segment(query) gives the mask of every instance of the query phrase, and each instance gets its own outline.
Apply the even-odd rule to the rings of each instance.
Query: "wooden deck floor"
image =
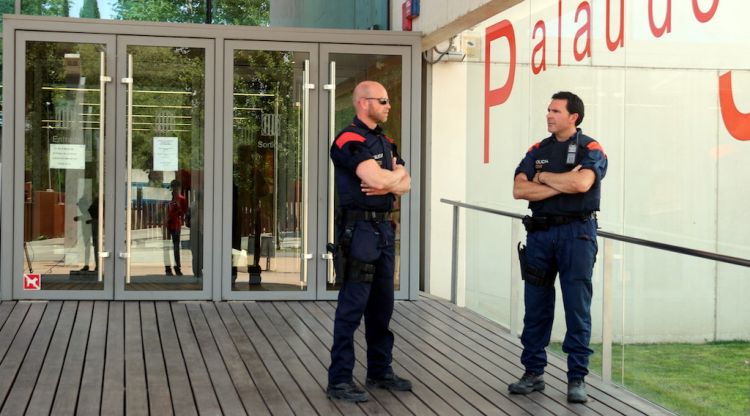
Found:
[[[604,386],[594,377],[587,378],[591,400],[585,405],[569,405],[565,400],[564,363],[556,359],[548,369],[546,390],[525,397],[508,395],[505,386],[522,372],[518,362],[520,344],[487,320],[439,300],[423,297],[418,302],[397,302],[392,328],[396,336],[394,351],[394,371],[414,382],[414,392],[394,394],[383,390],[371,390],[371,400],[358,405],[329,401],[325,395],[335,302],[150,302],[88,301],[0,302],[0,414],[5,415],[85,414],[182,415],[200,414],[349,415],[381,414],[402,415],[465,415],[498,414],[564,415],[663,414],[662,410],[620,389]],[[364,334],[357,333],[356,381],[364,383]]]

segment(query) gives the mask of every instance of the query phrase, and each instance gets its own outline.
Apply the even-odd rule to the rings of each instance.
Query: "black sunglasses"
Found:
[[[381,105],[387,105],[391,103],[391,100],[387,98],[381,98],[369,97],[365,97],[365,99],[370,100],[375,100]]]

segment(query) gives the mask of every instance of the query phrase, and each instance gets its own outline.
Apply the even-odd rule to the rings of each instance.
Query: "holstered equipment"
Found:
[[[344,230],[337,244],[327,243],[327,250],[333,254],[333,259],[335,278],[335,283],[339,284],[345,281],[369,283],[373,281],[376,269],[375,264],[363,262],[356,259],[351,256],[351,247],[354,228],[357,221],[364,221],[381,222],[390,220],[390,212],[355,210],[339,210],[336,214],[336,220],[337,226],[342,227]]]
[[[519,241],[517,248],[519,256],[519,260],[522,280],[531,285],[536,286],[549,288],[554,287],[554,284],[557,273],[555,268],[545,271],[529,266],[526,257],[526,247]]]

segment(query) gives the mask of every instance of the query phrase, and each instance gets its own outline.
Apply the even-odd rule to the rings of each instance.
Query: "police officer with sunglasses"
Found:
[[[334,256],[334,265],[337,281],[341,283],[335,317],[331,363],[329,368],[327,394],[329,398],[353,402],[368,401],[368,393],[354,383],[352,375],[355,361],[353,336],[364,315],[367,347],[367,387],[400,391],[412,390],[411,382],[395,375],[391,366],[394,337],[389,327],[394,305],[395,239],[394,224],[389,217],[395,198],[409,191],[411,179],[392,139],[388,138],[378,124],[386,121],[391,107],[386,89],[378,82],[364,81],[355,86],[352,99],[356,115],[351,124],[339,133],[329,152],[335,169],[335,179],[339,205],[336,214],[336,242],[328,245]]]

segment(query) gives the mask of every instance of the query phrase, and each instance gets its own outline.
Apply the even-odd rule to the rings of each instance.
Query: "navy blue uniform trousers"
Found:
[[[559,282],[563,298],[567,331],[563,343],[563,351],[568,354],[568,380],[582,378],[588,374],[589,355],[593,352],[589,347],[591,328],[592,273],[597,251],[596,231],[597,225],[594,219],[550,227],[547,231],[528,232],[526,248],[526,258],[528,266],[545,271],[555,268],[559,271]],[[526,282],[524,295],[525,305],[524,327],[521,339],[524,349],[520,360],[528,372],[543,373],[547,362],[545,349],[550,341],[555,309],[555,288],[535,286]]]
[[[333,345],[331,351],[331,363],[328,376],[330,385],[351,382],[355,359],[353,338],[363,316],[365,321],[365,335],[367,346],[367,377],[380,378],[392,372],[392,351],[394,339],[393,333],[389,329],[389,323],[393,312],[394,302],[395,242],[394,226],[389,222],[377,222],[357,221],[351,244],[350,256],[375,264],[376,270],[372,282],[362,282],[346,278],[339,292],[334,324]]]

